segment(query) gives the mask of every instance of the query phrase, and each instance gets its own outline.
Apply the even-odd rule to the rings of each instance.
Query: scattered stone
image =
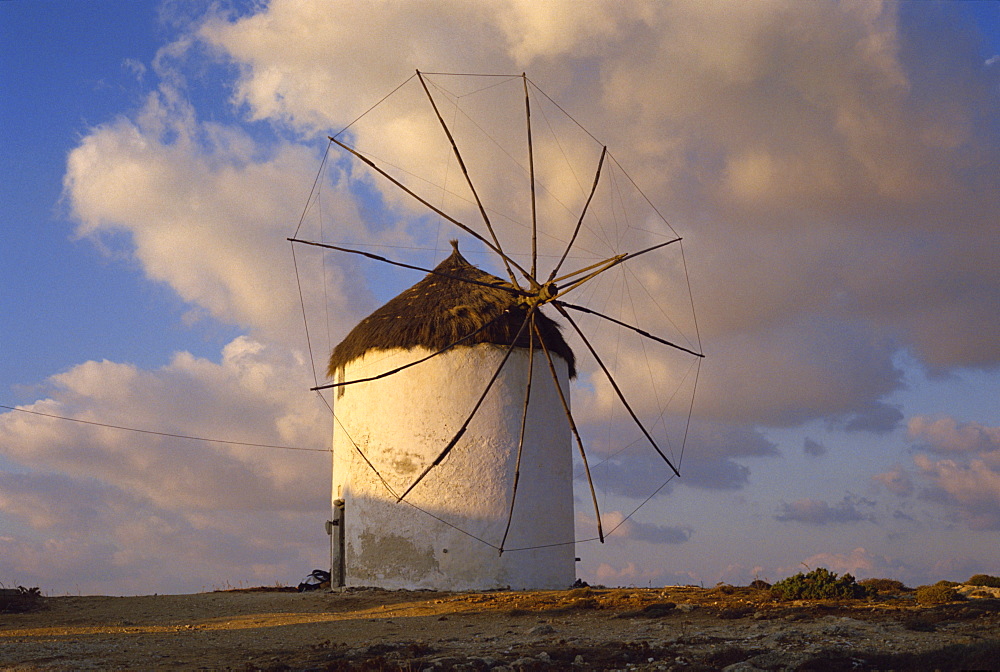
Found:
[[[722,672],[760,672],[761,668],[755,666],[747,661],[741,661],[722,668]]]
[[[677,605],[672,602],[657,602],[645,606],[642,610],[643,615],[649,617],[661,617],[673,611]]]
[[[545,624],[532,627],[528,630],[527,634],[533,636],[541,636],[553,634],[557,631],[550,625]]]

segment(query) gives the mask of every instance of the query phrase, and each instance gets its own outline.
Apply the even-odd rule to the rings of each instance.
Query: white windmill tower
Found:
[[[381,378],[338,388],[334,439],[333,498],[342,509],[344,585],[455,590],[500,588],[533,589],[570,587],[575,576],[573,543],[550,545],[553,539],[573,540],[573,476],[571,433],[559,395],[567,395],[576,359],[553,321],[535,312],[535,330],[522,329],[529,311],[503,280],[474,268],[461,255],[455,242],[454,252],[432,273],[363,320],[332,352],[329,374],[339,381],[362,380],[421,361],[416,365]],[[500,553],[489,540],[503,539],[510,552]]]
[[[433,270],[359,250],[343,229],[336,244],[313,240],[292,236],[291,242],[365,256],[398,267],[422,270],[427,276],[361,321],[333,351],[328,372],[335,382],[312,389],[334,388],[334,585],[461,589],[569,587],[576,573],[573,497],[573,455],[588,483],[598,539],[604,540],[601,515],[584,445],[596,446],[607,464],[642,451],[644,484],[629,489],[631,513],[616,517],[619,526],[679,475],[701,357],[681,239],[602,144],[524,76],[428,75],[419,71],[361,117],[376,119],[374,128],[349,127],[329,139],[371,170],[345,169],[370,198],[373,177],[399,190],[380,194],[384,204],[414,221],[408,240],[427,240],[428,216],[468,237],[462,247],[487,260],[500,278],[470,265],[457,249]],[[582,428],[570,407],[570,380],[577,377],[584,409]],[[542,116],[544,136],[533,139],[532,109]],[[403,113],[380,112],[388,100],[403,100]],[[572,346],[543,310],[556,310]],[[492,94],[520,97],[522,104],[495,104]],[[303,215],[322,211],[313,195]],[[607,431],[583,437],[599,421]],[[397,141],[385,128],[395,129],[404,136]],[[436,168],[432,157],[448,157]]]

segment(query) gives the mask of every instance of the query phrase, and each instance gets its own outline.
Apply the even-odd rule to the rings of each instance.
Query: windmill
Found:
[[[575,577],[573,458],[587,489],[595,538],[603,543],[606,533],[587,448],[595,445],[609,473],[630,454],[652,455],[648,501],[679,473],[701,355],[680,239],[605,148],[525,76],[431,74],[418,72],[330,142],[342,150],[361,186],[408,224],[406,242],[393,258],[367,250],[341,229],[332,240],[289,239],[296,245],[370,258],[377,273],[401,268],[427,275],[364,319],[333,350],[327,370],[334,382],[314,387],[334,390],[333,494],[336,524],[334,575],[347,584],[407,589],[566,588]],[[419,260],[441,247],[441,233],[453,237],[451,254],[433,268]],[[570,380],[574,378],[585,407],[583,423],[570,403]],[[467,261],[469,253],[495,274]],[[680,319],[666,308],[683,308]]]

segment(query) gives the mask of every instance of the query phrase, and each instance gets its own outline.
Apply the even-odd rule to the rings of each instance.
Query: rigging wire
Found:
[[[528,81],[532,86],[532,88],[536,90],[547,99],[567,117],[592,139],[600,145],[604,145],[606,143],[603,143],[553,99],[543,90],[539,87],[528,77]]]
[[[326,449],[257,443],[209,438],[137,428],[92,421],[49,413],[45,413],[7,405],[0,404],[0,408],[27,414],[100,427],[157,436],[195,441],[260,448],[318,452],[331,452],[331,449]]]
[[[416,72],[401,83],[394,89],[360,115],[337,133],[333,136],[336,137],[347,131],[348,129],[390,97],[414,78],[417,76]]]
[[[297,234],[301,228],[305,220],[306,214],[313,203],[315,195],[328,160],[330,149],[330,143],[328,143],[321,162],[319,169],[315,178],[305,205],[301,214],[299,220],[295,233]]]
[[[299,272],[298,263],[294,244],[290,241],[293,263],[303,319],[305,327],[305,332],[307,347],[314,383],[317,387],[319,384],[314,355],[313,352],[304,296],[302,287],[301,276]]]

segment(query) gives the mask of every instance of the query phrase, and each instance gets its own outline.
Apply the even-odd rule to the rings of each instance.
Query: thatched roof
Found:
[[[493,323],[456,347],[467,347],[482,343],[489,343],[506,346],[515,339],[527,312],[518,302],[516,295],[504,289],[511,287],[510,283],[483,271],[470,264],[459,252],[457,242],[452,240],[454,252],[422,280],[387,303],[359,323],[333,351],[330,358],[328,372],[331,378],[349,362],[360,357],[370,350],[409,349],[420,346],[435,351],[445,348],[497,318]],[[536,315],[536,324],[549,351],[568,362],[570,376],[575,377],[575,356],[561,334],[559,325],[539,311]],[[516,346],[527,348],[529,344],[529,333],[527,328]],[[544,357],[536,336],[535,343],[537,356]],[[473,284],[465,280],[491,285]]]

